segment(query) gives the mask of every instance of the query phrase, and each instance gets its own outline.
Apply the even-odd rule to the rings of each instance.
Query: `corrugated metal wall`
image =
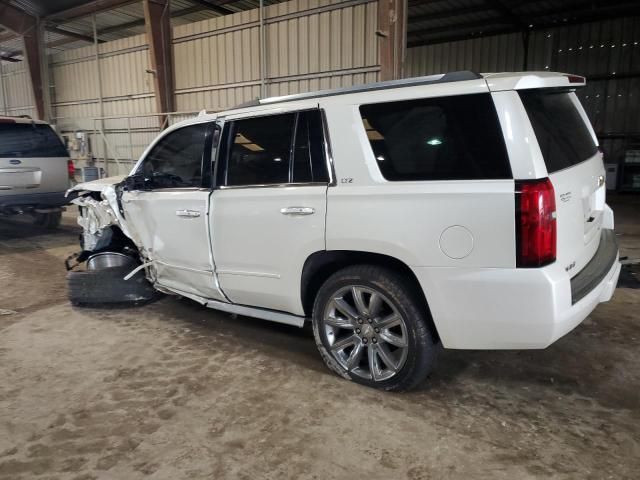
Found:
[[[141,154],[145,147],[159,131],[159,117],[139,115],[155,113],[152,75],[146,72],[149,67],[149,54],[145,36],[139,35],[99,45],[102,101],[102,115],[100,111],[99,85],[94,46],[89,46],[56,54],[50,60],[53,111],[60,131],[69,134],[79,130],[87,131],[94,155],[99,158],[107,157],[128,165]],[[265,82],[267,96],[279,95],[376,81],[379,77],[376,30],[377,20],[377,0],[295,0],[265,7]],[[214,111],[222,110],[259,97],[261,83],[259,10],[255,9],[175,27],[173,33],[176,86],[176,109],[180,112]],[[92,133],[101,123],[105,137]],[[95,117],[122,116],[97,122]],[[127,170],[125,165],[119,170],[110,168],[110,172]]]
[[[298,0],[265,7],[266,80],[268,96],[279,95],[369,82],[378,80],[377,41],[375,34],[377,20],[377,2],[370,0]],[[259,12],[257,9],[185,25],[174,28],[174,53],[176,72],[176,102],[178,110],[223,109],[257,98],[260,94],[260,37]]]
[[[99,87],[101,86],[103,116],[155,112],[152,74],[146,72],[149,67],[148,48],[144,34],[130,37],[98,45],[100,83],[98,79],[98,69],[96,65],[95,47],[91,46],[62,52],[51,57],[50,62],[50,70],[54,88],[52,94],[52,105],[60,126],[64,128],[93,128],[81,119],[101,116]]]
[[[95,121],[96,117],[125,116],[155,112],[156,107],[153,90],[153,76],[146,71],[150,68],[148,48],[144,34],[98,44],[99,68],[96,64],[95,46],[89,46],[62,52],[50,57],[50,74],[53,85],[52,96],[53,111],[58,130],[63,134],[72,135],[78,131],[84,131],[88,138],[93,156],[100,159],[109,158],[114,167],[107,169],[109,174],[123,173],[129,169],[133,158],[137,158],[159,130],[158,118],[153,116],[129,119],[123,118]],[[80,152],[71,151],[72,156],[77,158]],[[104,132],[104,136],[98,134],[101,127]]]
[[[9,115],[29,115],[35,118],[36,114],[29,75],[27,71],[25,62],[12,63],[6,62],[0,62],[0,114]]]
[[[640,138],[640,16],[557,28],[532,33],[529,42],[529,53],[526,69],[569,72],[587,76],[587,87],[577,92],[600,138],[608,161],[619,162],[624,154],[625,149],[634,147],[632,136]],[[406,76],[416,76],[465,69],[481,72],[502,71],[521,71],[524,67],[524,50],[520,34],[508,34],[491,37],[411,48],[407,51]]]

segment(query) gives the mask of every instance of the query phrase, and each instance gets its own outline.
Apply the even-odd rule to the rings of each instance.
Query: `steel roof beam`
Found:
[[[444,20],[458,16],[477,13],[490,12],[494,11],[496,9],[482,5],[478,5],[469,7],[451,9],[425,14],[414,16],[410,16],[408,19],[409,24],[419,23],[419,22],[435,20]]]
[[[195,3],[220,15],[226,15],[236,13],[235,11],[225,7],[223,2],[214,0],[189,0],[194,3]]]
[[[51,14],[45,17],[44,18],[47,23],[64,23],[79,18],[111,10],[128,5],[132,3],[136,3],[137,0],[95,0],[87,3]]]
[[[143,0],[147,41],[150,51],[152,73],[154,77],[155,97],[158,112],[174,112],[174,88],[173,77],[172,32],[170,21],[169,0]]]
[[[50,26],[46,26],[45,29],[50,32],[59,34],[70,38],[74,40],[80,40],[88,42],[93,44],[95,39],[91,36],[69,31],[58,27]],[[98,43],[104,43],[103,40],[98,39]]]
[[[2,2],[0,5],[0,22],[2,26],[18,35],[22,36],[24,47],[24,52],[26,57],[36,109],[39,119],[45,119],[45,97],[42,64],[44,46],[43,37],[43,30],[37,17],[32,16],[13,6]]]
[[[421,30],[412,32],[408,42],[408,47],[445,43],[461,40],[491,36],[500,34],[521,32],[522,28],[510,26],[501,28],[500,24],[492,23],[486,19],[484,23],[480,22],[471,22],[464,24],[452,25],[448,27]],[[531,23],[533,27],[529,31],[534,31],[549,28],[554,28],[616,18],[623,16],[633,16],[640,15],[640,5],[636,2],[604,6],[587,11],[577,12],[572,18],[562,21],[546,20],[540,23],[536,23],[537,19],[552,15],[551,13],[541,13],[532,18]],[[448,32],[451,34],[433,38],[420,38],[421,35],[435,35]],[[469,31],[465,33],[464,29],[480,28],[485,27],[481,32]]]

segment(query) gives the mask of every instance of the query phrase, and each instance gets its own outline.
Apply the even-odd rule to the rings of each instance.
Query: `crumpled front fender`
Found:
[[[70,203],[80,206],[80,214],[78,218],[78,223],[83,229],[83,246],[85,250],[96,250],[108,245],[110,238],[110,226],[118,226],[123,233],[133,241],[140,248],[140,242],[131,232],[121,211],[118,198],[117,188],[125,177],[117,176],[79,184],[68,190],[66,195],[78,194]],[[96,193],[100,193],[98,200]]]

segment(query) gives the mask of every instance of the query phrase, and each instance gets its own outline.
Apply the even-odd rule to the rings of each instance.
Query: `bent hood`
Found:
[[[126,177],[126,175],[119,175],[115,176],[107,177],[93,181],[80,183],[67,190],[66,195],[67,196],[72,192],[90,191],[97,192],[103,192],[106,187],[112,187],[117,184],[123,181]]]

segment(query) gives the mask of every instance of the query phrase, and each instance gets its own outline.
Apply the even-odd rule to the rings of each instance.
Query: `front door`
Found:
[[[123,193],[122,202],[128,224],[143,245],[147,257],[151,259],[157,276],[157,283],[172,290],[219,300],[225,300],[215,278],[209,231],[210,167],[212,145],[216,127],[213,123],[207,122],[184,127],[171,131],[157,141],[139,165],[136,174],[142,174],[144,180],[140,190],[127,191]]]
[[[226,118],[217,175],[217,186],[212,196],[213,246],[217,275],[222,289],[230,300],[235,303],[283,311],[303,315],[300,291],[302,268],[306,259],[313,253],[325,249],[325,225],[326,199],[329,177],[320,110],[316,109],[249,118]]]

